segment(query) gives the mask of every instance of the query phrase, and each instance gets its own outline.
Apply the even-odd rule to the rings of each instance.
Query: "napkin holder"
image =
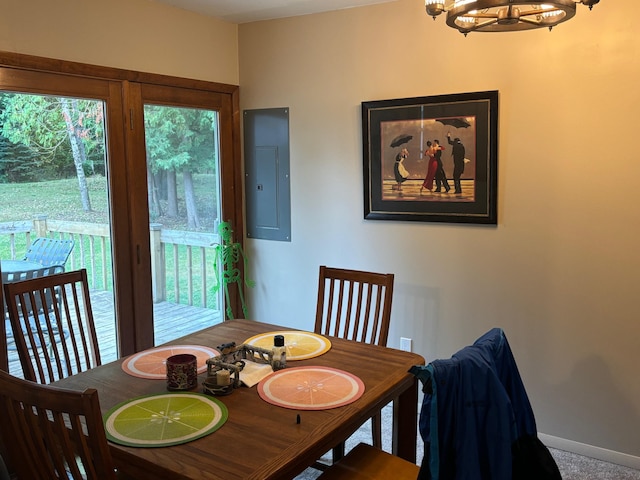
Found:
[[[207,376],[202,385],[204,393],[218,396],[231,394],[233,389],[241,386],[240,375],[246,361],[252,361],[257,363],[272,364],[273,351],[254,346],[245,344],[238,346],[233,341],[216,347],[221,354],[220,356],[210,358],[206,360],[207,368]]]

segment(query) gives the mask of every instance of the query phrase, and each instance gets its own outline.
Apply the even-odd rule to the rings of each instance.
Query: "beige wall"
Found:
[[[0,0],[0,50],[241,85],[242,108],[290,107],[291,111],[292,242],[246,241],[258,285],[249,292],[254,318],[312,329],[318,264],[396,272],[397,277],[390,346],[398,346],[400,336],[413,337],[415,349],[428,360],[447,357],[494,325],[505,328],[537,415],[539,430],[577,449],[584,443],[591,454],[615,454],[613,459],[639,466],[640,385],[635,368],[640,363],[639,242],[640,191],[634,187],[640,171],[637,159],[635,131],[640,92],[635,86],[640,75],[640,38],[634,33],[632,21],[640,15],[640,1],[624,0],[602,2],[591,12],[580,6],[577,19],[550,32],[463,36],[426,17],[422,0],[407,0],[338,12],[237,26],[143,0],[32,0],[26,1]],[[363,221],[362,216],[362,163],[360,105],[362,101],[494,89],[500,90],[499,223],[497,227]]]
[[[637,119],[640,106],[640,39],[633,23],[640,15],[640,2],[632,0],[603,1],[591,11],[579,5],[576,19],[553,30],[464,36],[425,15],[423,0],[401,0],[391,3],[303,17],[241,25],[239,29],[241,108],[290,107],[292,243],[248,239],[247,248],[258,285],[248,293],[254,318],[311,329],[315,310],[318,264],[396,272],[390,345],[397,347],[401,336],[413,338],[415,350],[429,360],[448,357],[495,325],[505,329],[536,412],[539,430],[573,449],[587,448],[589,453],[640,466],[640,383],[637,371],[640,360],[640,203]],[[360,108],[361,101],[489,90],[499,89],[499,223],[497,227],[363,220],[362,158]]]
[[[171,7],[149,0],[0,0],[0,50],[86,63],[238,85],[238,64],[237,25],[232,24]]]

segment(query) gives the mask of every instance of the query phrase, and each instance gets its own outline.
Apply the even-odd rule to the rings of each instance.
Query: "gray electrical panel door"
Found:
[[[244,146],[247,237],[272,240],[291,241],[290,181],[289,112],[288,108],[244,110]]]

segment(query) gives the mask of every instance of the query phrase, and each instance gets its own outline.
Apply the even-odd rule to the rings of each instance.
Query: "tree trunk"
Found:
[[[78,134],[78,130],[74,124],[71,114],[71,109],[69,105],[69,100],[61,97],[60,102],[71,146],[79,187],[81,202],[84,211],[92,211],[86,177],[84,171],[83,164],[86,159],[86,155],[83,142]],[[74,104],[73,113],[77,115],[77,109]]]
[[[173,218],[177,218],[178,216],[177,184],[176,177],[176,172],[174,168],[170,170],[166,171],[167,202],[167,216]]]
[[[153,221],[157,221],[162,214],[161,207],[157,194],[157,190],[156,185],[155,178],[151,171],[147,168],[148,197],[149,213],[150,219]]]
[[[188,227],[194,229],[200,227],[200,223],[197,211],[193,186],[193,181],[191,172],[185,169],[183,172],[183,177],[185,200],[186,206]]]
[[[159,200],[167,200],[167,187],[166,183],[167,183],[166,177],[167,171],[165,170],[159,170],[154,176],[156,181],[157,193]]]

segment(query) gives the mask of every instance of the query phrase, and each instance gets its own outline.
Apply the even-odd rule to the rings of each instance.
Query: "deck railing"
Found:
[[[155,303],[165,301],[209,308],[217,308],[217,297],[209,293],[215,284],[214,246],[220,240],[217,234],[164,229],[161,224],[150,224],[150,233],[153,297]],[[69,238],[74,240],[75,245],[67,262],[67,269],[87,268],[91,288],[97,290],[112,290],[111,271],[111,250],[109,225],[55,220],[48,220],[45,215],[38,215],[31,221],[17,221],[0,223],[0,245],[8,245],[9,259],[21,259],[32,240],[37,237]]]

